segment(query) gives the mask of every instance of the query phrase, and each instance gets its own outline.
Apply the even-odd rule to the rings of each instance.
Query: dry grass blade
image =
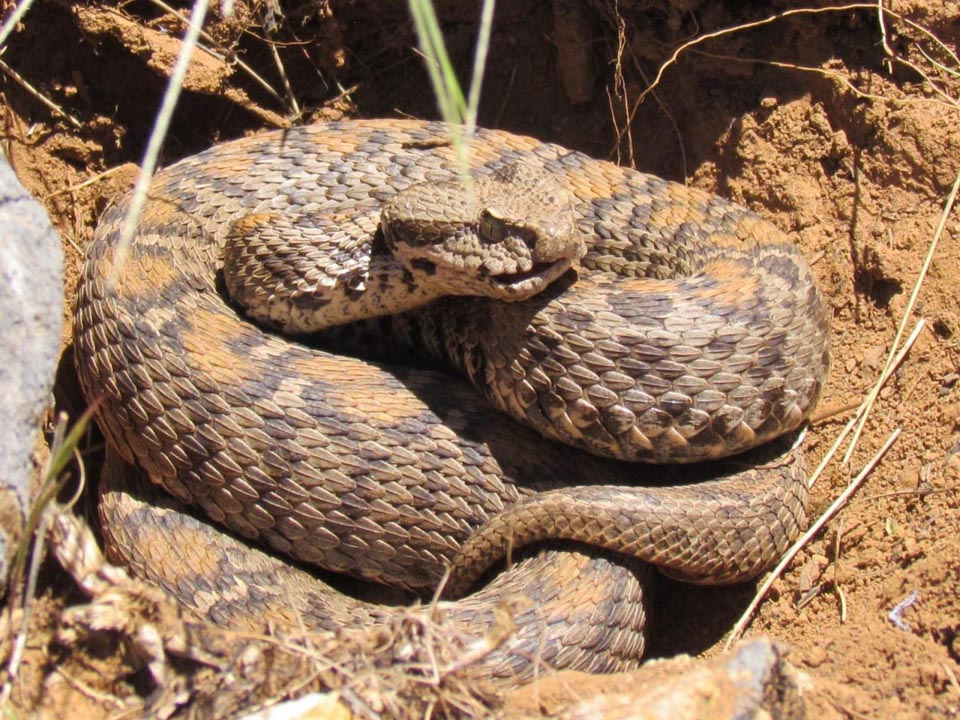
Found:
[[[901,434],[901,429],[897,428],[887,439],[881,448],[829,507],[807,531],[794,543],[757,591],[754,598],[734,627],[724,646],[725,651],[729,650],[734,642],[740,639],[745,629],[752,619],[755,612],[774,583],[797,554],[849,500]]]
[[[878,23],[881,31],[882,45],[887,58],[888,71],[892,73],[892,62],[910,69],[924,79],[931,89],[949,105],[955,108],[960,107],[960,103],[940,86],[925,70],[915,63],[902,57],[893,50],[888,40],[886,24],[884,20],[884,15],[889,14],[930,39],[950,60],[956,66],[960,66],[960,60],[954,51],[931,32],[922,26],[884,7],[883,0],[878,0],[877,7]],[[952,70],[934,60],[925,52],[923,48],[918,46],[920,54],[933,66],[950,74],[956,75],[956,70]]]
[[[808,486],[812,488],[824,471],[826,467],[832,460],[860,418],[866,415],[872,407],[871,395],[875,397],[875,393],[871,392],[858,407],[857,411],[844,428],[838,435],[833,444],[808,480]],[[916,341],[925,325],[925,321],[922,317],[914,327],[910,336],[887,369],[881,375],[874,387],[878,393],[903,361]]]
[[[23,0],[10,15],[0,28],[0,48],[4,47],[7,39],[12,31],[17,26],[32,4],[33,0]]]
[[[97,183],[124,169],[128,165],[118,165],[96,174],[79,183],[65,187],[49,193],[41,198],[45,200],[65,194],[71,194]]]
[[[461,87],[447,50],[436,12],[430,0],[409,0],[408,4],[422,53],[441,115],[448,128],[448,133],[461,167],[461,173],[467,186],[471,186],[472,176],[469,170],[469,145],[476,123],[496,0],[484,0],[482,4],[469,91],[466,95]]]
[[[301,108],[297,100],[281,58],[274,42],[268,40],[267,42],[272,58],[280,76],[287,99],[288,110],[293,117],[299,117],[302,112]]]
[[[888,375],[893,367],[898,348],[905,332],[907,324],[913,313],[921,289],[946,226],[947,221],[954,206],[960,186],[960,172],[958,172],[941,214],[940,219],[909,299],[886,361],[881,377]],[[848,462],[864,428],[870,412],[866,412],[860,419],[848,449],[843,458],[844,465]],[[879,382],[871,391],[868,402],[871,406],[880,392]]]
[[[796,555],[816,534],[829,519],[845,504],[899,435],[901,430],[897,429],[888,439],[882,448],[820,518],[798,539],[768,576],[755,595],[753,600],[741,617],[724,646],[728,650],[740,637],[775,580],[782,574]],[[838,435],[833,444],[808,480],[808,485],[812,487],[839,450],[859,419],[866,416],[873,405],[872,401],[905,358],[925,325],[925,321],[921,317],[904,345],[884,370],[874,387],[875,392],[871,392],[860,405],[856,413]]]
[[[19,629],[15,637],[7,664],[7,679],[0,690],[0,707],[6,706],[10,699],[15,681],[26,647],[32,602],[36,589],[51,517],[48,509],[62,488],[66,478],[66,469],[69,462],[75,461],[79,470],[78,488],[71,504],[75,501],[86,485],[85,468],[77,447],[93,417],[96,404],[87,409],[68,432],[67,427],[68,420],[65,414],[61,414],[55,426],[49,453],[42,476],[42,483],[31,506],[22,538],[14,560],[11,576],[11,587],[8,604],[4,609],[12,618],[14,609],[22,609]],[[20,582],[26,570],[26,576],[21,593]]]

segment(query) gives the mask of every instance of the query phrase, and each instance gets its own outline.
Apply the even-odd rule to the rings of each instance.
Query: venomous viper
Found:
[[[475,185],[464,191],[444,126],[409,120],[373,120],[313,125],[236,140],[179,162],[155,176],[134,244],[122,261],[116,244],[129,199],[108,210],[99,227],[80,281],[75,327],[78,374],[113,451],[166,491],[235,533],[309,565],[422,593],[432,591],[451,566],[447,592],[462,593],[511,549],[548,539],[551,548],[523,560],[465,599],[440,605],[455,621],[482,633],[503,597],[526,597],[517,608],[518,635],[488,661],[493,675],[529,674],[532,654],[554,666],[607,671],[633,667],[642,653],[646,616],[643,581],[648,563],[697,583],[729,582],[754,576],[769,566],[805,523],[806,487],[802,459],[782,441],[761,445],[802,425],[820,395],[828,366],[828,313],[808,266],[781,232],[757,216],[720,198],[529,138],[479,129],[470,148]],[[390,613],[337,593],[301,571],[233,539],[150,492],[112,485],[102,505],[112,556],[166,586],[199,614],[218,622],[327,627],[369,622]],[[468,269],[467,291],[495,297],[446,297],[392,319],[369,320],[336,336],[342,342],[379,331],[370,353],[392,350],[446,359],[482,393],[435,370],[347,357],[272,333],[246,319],[226,291],[266,324],[306,332],[344,310],[379,315],[384,301],[404,311],[456,275]],[[327,255],[308,249],[317,234],[334,238]],[[305,269],[285,251],[288,242],[308,255]],[[621,460],[672,463],[656,470]],[[400,277],[400,291],[385,288],[390,274]]]

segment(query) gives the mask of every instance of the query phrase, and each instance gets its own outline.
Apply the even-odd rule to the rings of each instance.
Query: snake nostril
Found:
[[[506,235],[506,221],[503,213],[494,207],[490,207],[481,211],[480,215],[479,232],[481,241],[488,244],[494,244],[502,242]]]
[[[410,261],[411,268],[424,272],[427,276],[432,276],[436,274],[438,268],[437,263],[425,258],[416,258]]]

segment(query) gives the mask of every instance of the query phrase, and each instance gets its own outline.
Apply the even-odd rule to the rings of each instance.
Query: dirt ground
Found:
[[[807,254],[833,309],[833,369],[806,443],[815,463],[822,458],[876,382],[906,315],[907,334],[921,318],[926,325],[878,397],[849,463],[831,461],[813,489],[812,516],[819,515],[897,429],[900,435],[846,508],[803,550],[763,604],[747,634],[769,634],[792,645],[790,660],[807,675],[811,718],[944,718],[960,716],[960,282],[960,220],[952,213],[914,304],[910,299],[960,165],[960,63],[952,53],[960,40],[960,3],[935,0],[900,1],[879,21],[875,5],[797,13],[795,3],[762,3],[518,0],[497,8],[479,124],[529,134],[719,193],[761,213],[789,233]],[[158,3],[136,2],[37,3],[8,41],[0,77],[3,149],[25,186],[46,206],[63,240],[70,302],[84,247],[109,199],[132,185],[185,25]],[[284,2],[284,16],[270,14],[269,3],[240,2],[229,20],[214,8],[203,44],[216,51],[195,56],[162,156],[164,164],[247,132],[321,117],[437,116],[403,2]],[[39,689],[58,663],[86,679],[57,685],[85,715],[123,715],[116,698],[150,691],[123,666],[95,665],[90,649],[82,659],[51,647],[50,631],[64,605],[80,600],[64,574],[46,570],[13,705],[21,715],[62,703]],[[753,586],[701,590],[662,582],[650,656],[715,653],[757,589]],[[454,62],[466,77],[476,31],[476,3],[448,0],[437,4]],[[687,46],[644,95],[676,48],[708,34],[776,15],[776,19]],[[75,381],[66,368],[58,380],[61,398],[69,397]],[[891,610],[910,597],[914,600],[891,619]]]

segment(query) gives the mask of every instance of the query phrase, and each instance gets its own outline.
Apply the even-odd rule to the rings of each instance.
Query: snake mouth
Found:
[[[536,262],[529,270],[521,272],[499,274],[490,278],[502,298],[521,300],[540,292],[567,271],[572,265],[573,261],[569,258],[562,258],[549,262]]]

